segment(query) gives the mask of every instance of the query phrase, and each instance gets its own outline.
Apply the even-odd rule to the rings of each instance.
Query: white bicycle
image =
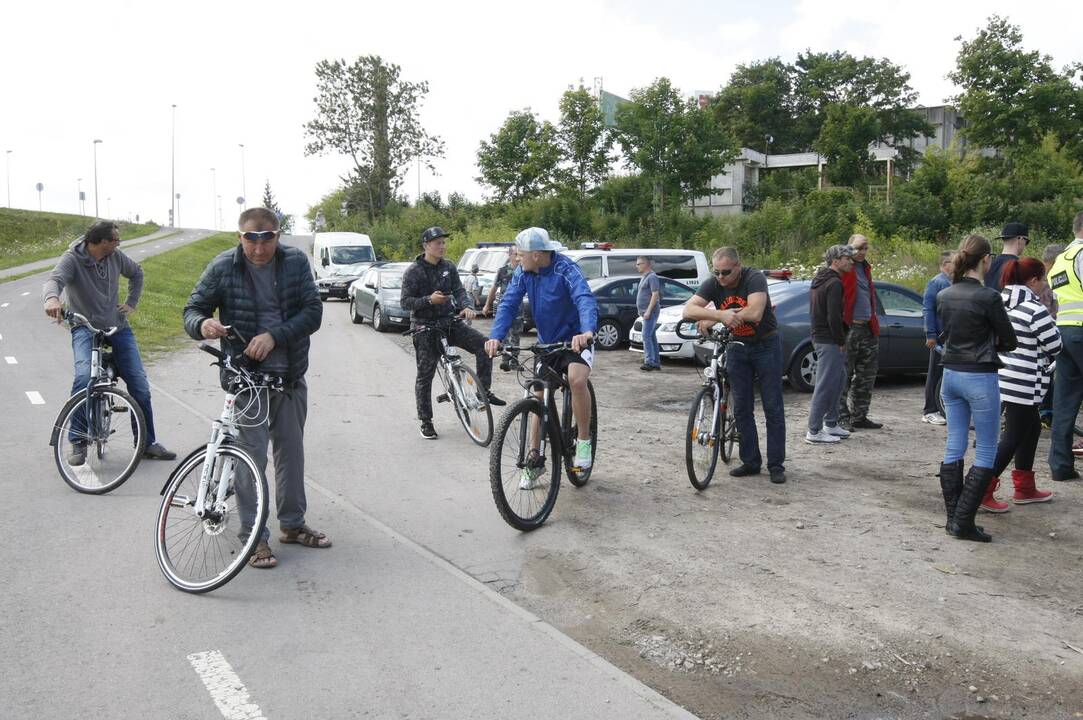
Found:
[[[243,368],[238,360],[204,343],[201,349],[215,356],[226,377],[228,389],[220,417],[213,422],[209,442],[183,459],[170,476],[162,490],[163,498],[156,523],[155,546],[157,559],[164,576],[178,589],[191,593],[205,593],[225,585],[243,569],[258,542],[268,514],[268,487],[266,477],[249,453],[238,442],[238,428],[266,423],[269,408],[268,393],[283,390],[283,378]]]

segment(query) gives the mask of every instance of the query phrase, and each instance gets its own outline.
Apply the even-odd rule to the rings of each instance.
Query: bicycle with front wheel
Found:
[[[199,594],[214,590],[226,584],[241,571],[257,545],[268,515],[269,499],[267,479],[250,454],[238,442],[238,428],[266,423],[269,409],[268,393],[283,390],[283,378],[243,367],[244,362],[204,343],[199,348],[218,358],[214,364],[224,369],[228,388],[221,414],[213,423],[208,443],[192,452],[174,469],[161,492],[163,497],[156,521],[155,550],[160,568],[169,582],[182,591]]]
[[[544,362],[546,355],[571,350],[571,343],[537,344],[524,349],[534,354],[534,361],[519,366],[518,378],[525,391],[523,399],[511,405],[501,419],[496,431],[495,441],[490,448],[490,485],[497,509],[508,524],[522,532],[539,528],[552,512],[559,490],[562,465],[572,484],[580,488],[589,481],[597,451],[597,407],[594,389],[589,380],[590,412],[591,467],[579,469],[574,465],[578,428],[573,417],[571,392],[566,372],[558,373]],[[501,353],[508,358],[521,348],[504,346]]]
[[[449,344],[450,326],[444,327],[437,325],[419,325],[403,335],[412,335],[429,332],[439,333],[440,355],[437,362],[437,373],[445,390],[435,398],[437,403],[451,402],[459,421],[472,441],[484,448],[490,444],[493,434],[493,420],[487,391],[474,371],[467,367],[457,349]],[[462,323],[462,319],[454,318],[452,323]]]
[[[690,408],[685,437],[685,457],[687,473],[692,486],[698,490],[705,490],[713,478],[719,454],[727,464],[732,457],[733,448],[739,438],[735,422],[731,388],[726,367],[726,354],[730,344],[743,344],[731,339],[730,330],[721,324],[715,324],[705,340],[713,340],[715,344],[710,363],[703,370],[704,382]],[[695,327],[694,323],[685,322],[678,325],[677,333],[680,338],[704,340],[701,336],[687,334],[688,325]]]
[[[104,494],[120,486],[130,477],[140,463],[146,443],[147,428],[143,411],[135,399],[117,386],[117,372],[108,345],[110,337],[118,331],[117,326],[102,330],[93,327],[85,316],[66,310],[61,317],[71,328],[86,327],[92,334],[90,379],[86,388],[73,394],[60,411],[54,423],[50,439],[55,462],[62,478],[73,490],[88,494]]]

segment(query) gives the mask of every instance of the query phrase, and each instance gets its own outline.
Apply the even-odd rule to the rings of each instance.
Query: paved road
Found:
[[[40,276],[0,285],[0,355],[17,359],[0,367],[0,479],[6,500],[0,507],[0,524],[6,531],[0,576],[7,598],[0,620],[0,647],[8,661],[0,679],[0,698],[9,717],[214,718],[296,717],[501,718],[519,715],[541,718],[687,718],[692,716],[499,595],[495,590],[514,580],[531,539],[508,529],[494,509],[485,477],[487,454],[456,430],[450,410],[441,419],[442,439],[434,444],[418,437],[412,399],[413,359],[388,337],[349,323],[345,303],[327,303],[323,329],[314,337],[308,430],[309,522],[334,538],[330,551],[278,546],[279,567],[271,571],[247,570],[226,587],[207,596],[185,596],[164,582],[153,558],[152,535],[159,490],[173,464],[146,461],[125,485],[106,497],[81,496],[66,488],[53,468],[46,437],[70,382],[70,348],[66,331],[48,323],[40,309]],[[205,441],[210,417],[220,410],[221,394],[206,355],[191,347],[160,361],[151,370],[159,439],[182,453]],[[33,404],[28,392],[40,393],[41,404]]]

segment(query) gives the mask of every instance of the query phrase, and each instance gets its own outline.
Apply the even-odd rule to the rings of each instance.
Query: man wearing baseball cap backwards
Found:
[[[1003,289],[1002,279],[1001,277],[1005,266],[1009,261],[1018,259],[1024,251],[1029,241],[1029,229],[1026,224],[1013,221],[1006,224],[998,237],[1003,243],[1003,252],[995,256],[992,261],[989,270],[984,276],[984,285],[999,291]]]
[[[520,265],[514,272],[501,301],[485,347],[490,357],[495,356],[515,319],[524,295],[528,294],[539,341],[544,344],[570,342],[573,349],[544,357],[544,362],[558,373],[567,372],[572,398],[573,416],[579,431],[574,466],[581,469],[590,468],[593,456],[590,438],[591,402],[587,383],[592,366],[593,352],[590,348],[598,320],[597,302],[577,264],[558,252],[562,247],[560,243],[551,240],[546,229],[533,227],[524,230],[517,235],[515,242],[520,254]],[[524,489],[532,489],[534,478],[524,475],[519,486]]]
[[[400,302],[403,308],[411,311],[412,328],[427,327],[446,331],[449,344],[475,354],[477,375],[488,392],[489,405],[500,406],[507,404],[490,391],[492,362],[483,350],[484,337],[470,326],[453,321],[457,317],[473,320],[475,313],[460,280],[456,266],[446,259],[446,238],[451,235],[440,227],[430,227],[421,233],[423,252],[403,274]],[[413,335],[417,373],[415,384],[415,393],[421,436],[426,439],[436,439],[438,435],[432,423],[431,387],[441,349],[439,335],[434,332],[421,332]]]

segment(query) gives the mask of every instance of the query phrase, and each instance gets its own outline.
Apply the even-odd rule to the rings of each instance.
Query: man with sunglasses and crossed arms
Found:
[[[279,541],[314,548],[330,548],[331,542],[326,535],[305,525],[307,503],[304,485],[304,427],[307,415],[307,385],[303,376],[307,370],[311,335],[322,326],[322,305],[306,253],[296,248],[280,245],[279,217],[265,207],[245,210],[239,217],[239,245],[216,256],[207,267],[184,308],[184,328],[193,339],[223,339],[224,351],[237,352],[240,348],[228,346],[227,334],[232,327],[247,341],[242,354],[259,363],[260,371],[283,376],[284,391],[265,394],[260,405],[268,409],[262,423],[240,427],[239,439],[262,470],[266,467],[268,440],[272,444],[275,471],[277,515],[281,531]],[[261,538],[248,563],[256,568],[272,568],[278,563],[268,544],[269,533],[266,527],[255,528]],[[241,497],[241,512],[250,528],[255,509]]]
[[[86,317],[93,326],[103,329],[115,326],[120,329],[109,339],[117,371],[143,412],[147,426],[147,443],[143,457],[158,460],[173,460],[177,456],[157,442],[154,423],[149,385],[135,338],[127,318],[136,308],[143,287],[143,272],[141,266],[119,250],[120,237],[118,225],[110,221],[102,221],[95,224],[66,251],[44,285],[43,291],[45,313],[60,322],[63,310],[59,295],[66,290],[68,305],[74,311]],[[71,330],[75,369],[72,394],[85,389],[90,380],[91,367],[92,333],[86,326],[78,326]],[[68,463],[73,466],[83,465],[86,460],[86,445],[74,444]],[[123,304],[118,304],[119,276],[129,279],[128,296]]]
[[[730,476],[739,477],[760,474],[762,462],[753,410],[755,381],[760,382],[760,396],[767,429],[767,462],[771,483],[785,483],[785,423],[782,388],[782,347],[776,319],[771,305],[765,276],[761,271],[741,265],[737,249],[722,246],[712,255],[713,277],[704,282],[684,307],[683,318],[697,322],[700,332],[705,334],[718,322],[730,329],[732,341],[726,356],[726,366],[733,392],[734,414],[740,441],[740,466],[730,471]]]

